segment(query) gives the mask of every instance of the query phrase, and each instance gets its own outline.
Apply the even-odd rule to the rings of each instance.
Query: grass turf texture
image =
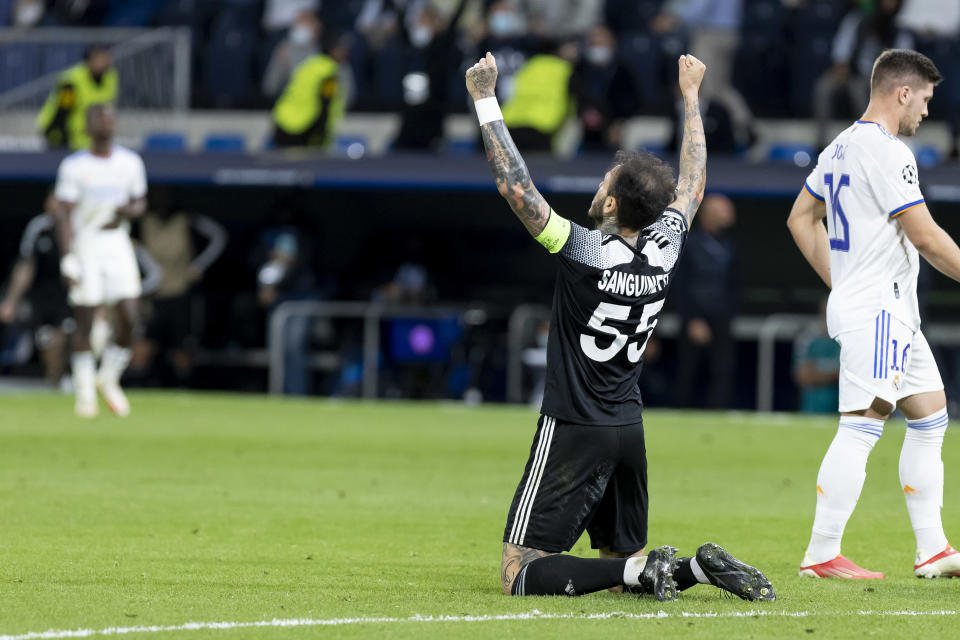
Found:
[[[409,403],[366,404],[266,399],[262,397],[140,393],[132,395],[133,416],[123,421],[106,415],[88,423],[73,418],[71,398],[49,395],[0,398],[0,635],[57,629],[176,625],[191,621],[252,621],[279,618],[405,618],[416,615],[574,614],[576,619],[367,623],[328,627],[179,631],[130,637],[336,637],[565,636],[647,634],[670,637],[877,636],[955,637],[958,615],[900,617],[879,612],[957,610],[960,580],[920,581],[912,576],[913,540],[896,473],[904,423],[893,421],[871,456],[865,490],[847,531],[844,551],[863,566],[888,573],[885,581],[803,580],[795,575],[812,523],[816,470],[835,429],[835,419],[733,414],[646,412],[651,498],[651,545],[671,543],[690,555],[702,541],[713,540],[765,571],[777,588],[778,602],[760,605],[724,598],[712,587],[698,585],[672,604],[606,593],[577,598],[508,598],[500,594],[498,572],[503,522],[535,429],[536,415],[525,409]],[[947,471],[945,522],[948,533],[960,531],[958,443],[948,435],[944,455]],[[661,612],[671,617],[584,619],[588,614]],[[732,614],[752,611],[773,615],[683,619],[681,612]],[[592,555],[584,538],[572,551]]]

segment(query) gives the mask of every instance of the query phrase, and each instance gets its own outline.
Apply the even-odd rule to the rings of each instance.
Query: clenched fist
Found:
[[[467,89],[474,101],[495,96],[495,86],[498,72],[494,56],[488,51],[485,57],[481,59],[466,71],[466,83]]]
[[[679,84],[682,95],[695,97],[697,94],[707,67],[698,59],[690,54],[680,56],[678,61],[679,71]]]

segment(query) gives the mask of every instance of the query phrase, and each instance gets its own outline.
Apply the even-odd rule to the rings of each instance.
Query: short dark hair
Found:
[[[931,59],[916,51],[904,49],[887,49],[875,61],[871,77],[871,92],[886,93],[899,86],[912,85],[918,80],[939,84],[944,79]]]
[[[649,152],[629,152],[621,150],[617,152],[614,163],[610,170],[615,171],[607,195],[616,198],[618,210],[618,221],[621,227],[638,230],[646,227],[653,223],[676,197],[676,180],[671,166]]]
[[[110,49],[109,46],[103,43],[94,43],[85,48],[83,52],[83,61],[89,61],[95,54],[104,53],[110,53]]]

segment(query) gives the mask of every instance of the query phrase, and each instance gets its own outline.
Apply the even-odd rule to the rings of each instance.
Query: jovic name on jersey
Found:
[[[687,233],[686,222],[679,212],[668,208],[652,225],[641,231],[635,248],[617,235],[607,235],[598,230],[588,230],[571,222],[566,242],[551,248],[559,259],[548,344],[547,370],[542,413],[562,421],[588,425],[622,425],[640,422],[642,406],[638,385],[644,349],[657,322]]]
[[[907,145],[875,122],[859,120],[838,136],[820,155],[816,167],[805,182],[805,188],[811,196],[825,203],[830,249],[830,264],[832,288],[828,301],[827,322],[830,336],[873,325],[884,310],[916,332],[920,324],[916,287],[919,266],[918,253],[896,220],[898,216],[923,203],[914,155]]]

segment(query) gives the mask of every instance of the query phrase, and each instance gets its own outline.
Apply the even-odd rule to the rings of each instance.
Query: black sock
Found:
[[[536,559],[523,568],[514,580],[511,591],[512,595],[564,595],[573,596],[585,594],[622,585],[626,559],[589,559],[566,555],[555,554]]]
[[[693,573],[690,565],[692,558],[690,557],[677,558],[677,563],[676,568],[673,573],[673,577],[677,585],[677,590],[682,591],[694,586],[700,583]]]

